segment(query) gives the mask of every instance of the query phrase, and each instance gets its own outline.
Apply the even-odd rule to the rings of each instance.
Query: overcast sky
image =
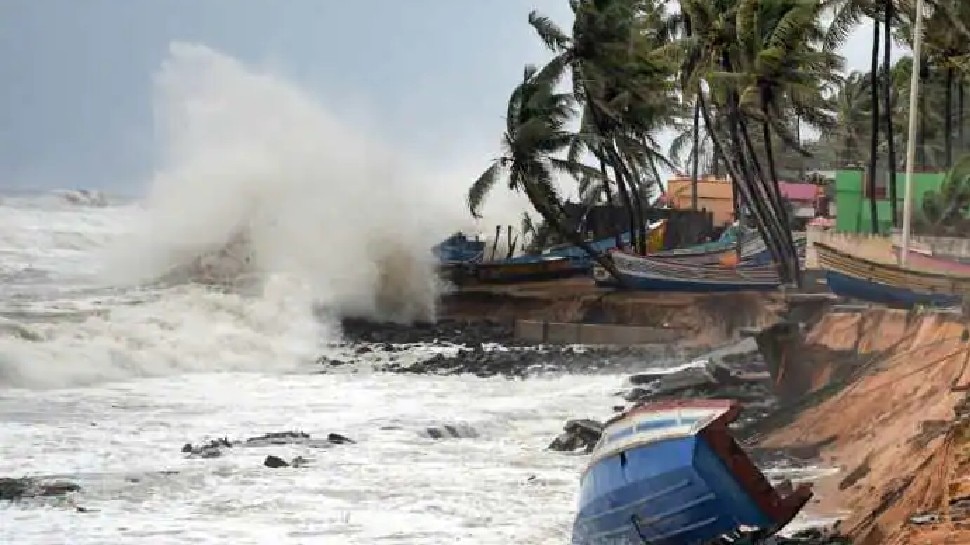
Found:
[[[533,7],[568,25],[568,0],[1,0],[0,5],[0,188],[97,187],[128,192],[143,185],[152,173],[156,145],[153,141],[152,80],[174,40],[200,43],[286,78],[318,99],[322,107],[340,110],[352,96],[355,108],[366,112],[370,127],[391,144],[428,161],[438,157],[467,162],[471,171],[480,170],[496,150],[506,99],[525,62],[540,62],[548,57],[525,20]],[[867,69],[871,27],[857,30],[844,51],[851,68]]]

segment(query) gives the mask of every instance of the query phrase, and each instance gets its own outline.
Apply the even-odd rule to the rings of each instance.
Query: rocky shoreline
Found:
[[[377,361],[372,368],[379,372],[422,375],[473,375],[480,378],[501,377],[515,379],[551,374],[610,374],[632,372],[643,367],[645,362],[668,361],[673,364],[701,353],[702,349],[675,345],[603,346],[538,345],[520,342],[515,339],[512,327],[503,323],[486,321],[476,322],[449,320],[410,326],[345,319],[342,325],[345,341],[334,346],[337,352],[317,359],[322,372],[335,372],[351,367],[362,360]],[[416,346],[428,350],[428,357],[414,359],[412,354]]]

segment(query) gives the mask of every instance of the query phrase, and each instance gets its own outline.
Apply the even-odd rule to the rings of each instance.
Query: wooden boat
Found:
[[[736,402],[717,400],[686,400],[650,403],[635,407],[608,424],[581,479],[580,499],[572,535],[572,545],[599,545],[623,543],[670,545],[710,543],[719,538],[738,534],[743,527],[755,528],[762,539],[775,533],[789,523],[812,496],[811,485],[801,485],[785,498],[775,489],[729,434],[728,425],[738,417],[741,408]]]
[[[471,262],[480,260],[484,254],[485,250],[485,241],[468,239],[463,233],[456,233],[433,247],[432,252],[441,264],[445,265],[449,264]]]
[[[819,264],[826,272],[826,279],[829,287],[836,295],[895,306],[910,307],[917,305],[940,306],[956,305],[965,297],[970,295],[970,277],[944,273],[923,271],[877,262],[851,255],[824,244],[815,243]]]
[[[637,256],[620,252],[613,252],[610,256],[620,275],[620,284],[613,279],[606,270],[598,266],[594,268],[594,279],[598,285],[645,291],[692,292],[764,291],[777,289],[780,285],[780,281],[775,264],[764,265],[743,263],[736,266],[727,266],[719,264],[698,264],[670,259],[658,259],[652,256]]]
[[[964,276],[970,276],[970,263],[965,263],[953,259],[949,259],[937,256],[933,256],[931,252],[912,248],[911,246],[908,257],[908,267],[919,270],[947,273]],[[901,248],[894,245],[893,250],[898,261],[901,253]]]
[[[483,283],[498,283],[532,281],[546,280],[574,276],[588,272],[588,266],[565,257],[529,256],[522,256],[501,261],[470,263],[465,266],[465,280]]]

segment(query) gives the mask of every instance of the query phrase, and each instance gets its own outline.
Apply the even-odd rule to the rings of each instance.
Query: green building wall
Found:
[[[863,190],[863,183],[865,179],[864,170],[838,170],[835,176],[836,231],[848,233],[871,233],[870,203]],[[938,190],[945,177],[945,173],[939,172],[914,173],[913,202],[913,211],[914,217],[920,213],[923,197],[926,192]],[[887,190],[887,198],[877,200],[877,213],[879,232],[887,235],[892,227],[891,208]],[[895,177],[897,191],[898,211],[902,214],[905,185],[905,173],[897,173]]]

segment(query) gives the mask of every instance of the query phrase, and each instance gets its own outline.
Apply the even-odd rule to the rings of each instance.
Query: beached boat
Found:
[[[465,263],[482,260],[485,250],[485,242],[482,240],[467,238],[464,234],[459,232],[454,234],[432,248],[432,252],[442,265],[447,265],[458,263]]]
[[[831,291],[837,295],[872,302],[908,308],[916,305],[939,306],[950,306],[959,304],[962,299],[970,294],[970,276],[925,271],[877,262],[848,254],[825,244],[815,243],[820,267],[826,271],[826,281]]]
[[[953,274],[965,276],[970,276],[970,263],[966,263],[959,261],[938,256],[934,256],[931,252],[925,250],[917,249],[911,247],[908,256],[908,267],[915,269],[920,270]],[[900,259],[901,247],[894,245],[893,250],[897,261]]]
[[[643,291],[696,292],[762,291],[777,289],[781,285],[775,264],[764,265],[743,263],[734,265],[710,264],[699,264],[672,259],[658,259],[652,256],[638,256],[620,252],[613,252],[610,256],[620,276],[618,283],[604,268],[594,267],[594,279],[597,285]]]
[[[728,425],[739,416],[740,406],[732,401],[710,400],[687,400],[650,403],[635,407],[607,425],[582,476],[578,513],[573,526],[572,545],[634,544],[679,545],[711,543],[716,539],[736,534],[742,529],[757,530],[761,538],[772,535],[789,523],[812,496],[810,485],[801,485],[788,496],[782,496],[748,457],[728,432]]]
[[[484,283],[497,283],[535,281],[569,277],[588,273],[588,266],[565,257],[533,256],[521,256],[501,261],[470,263],[465,266],[466,280]]]

